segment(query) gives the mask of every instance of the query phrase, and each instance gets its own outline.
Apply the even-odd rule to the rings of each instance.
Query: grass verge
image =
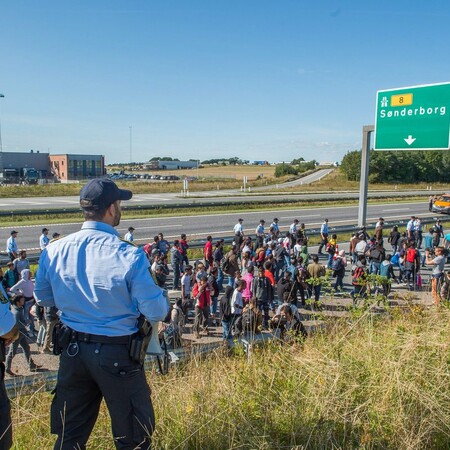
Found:
[[[450,445],[450,311],[444,308],[440,311],[417,308],[407,314],[393,312],[389,318],[375,319],[367,314],[348,322],[338,322],[331,330],[308,339],[304,345],[296,344],[281,346],[275,344],[255,350],[249,360],[238,348],[231,357],[224,351],[219,351],[204,359],[194,358],[165,377],[150,373],[157,423],[154,444],[157,449],[321,449],[330,448],[359,449],[447,449]],[[55,439],[48,432],[50,393],[37,393],[31,396],[21,395],[12,401],[15,438],[15,449],[34,449],[51,448]],[[102,405],[100,416],[89,443],[89,449],[114,449],[106,407]]]

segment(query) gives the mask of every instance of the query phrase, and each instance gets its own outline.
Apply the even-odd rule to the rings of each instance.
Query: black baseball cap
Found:
[[[88,182],[80,191],[80,206],[85,209],[97,210],[107,208],[113,203],[118,200],[130,200],[132,197],[132,192],[128,190],[119,189],[117,185],[111,180],[107,178],[97,178]]]
[[[18,232],[14,230],[13,229],[10,233],[11,235],[16,234],[18,234]]]
[[[130,230],[130,232],[135,230],[131,225],[128,229],[129,232]]]
[[[52,235],[53,240],[54,239],[60,236],[60,233],[56,232],[55,231]]]
[[[42,231],[43,234],[45,231],[49,231],[49,229],[47,228],[43,228]]]

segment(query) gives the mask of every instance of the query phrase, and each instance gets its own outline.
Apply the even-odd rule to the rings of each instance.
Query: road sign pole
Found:
[[[368,191],[369,162],[370,154],[370,135],[374,130],[374,125],[367,125],[363,127],[363,138],[362,143],[361,164],[360,187],[359,201],[358,218],[358,226],[365,226],[366,222],[367,201]]]

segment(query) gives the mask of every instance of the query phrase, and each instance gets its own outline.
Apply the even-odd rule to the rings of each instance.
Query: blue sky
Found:
[[[300,157],[322,161],[340,161],[346,151],[361,148],[362,125],[374,124],[376,90],[450,81],[449,43],[450,39],[450,2],[398,0],[370,2],[345,1],[187,0],[153,1],[119,0],[38,1],[4,0],[0,7],[0,92],[6,96],[0,100],[3,151],[27,151],[31,149],[56,153],[104,154],[108,163],[130,161],[130,125],[132,129],[132,161],[146,161],[155,156],[201,159],[238,156],[251,160],[285,161]]]

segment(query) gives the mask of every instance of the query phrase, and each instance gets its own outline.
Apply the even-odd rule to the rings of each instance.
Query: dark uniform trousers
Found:
[[[57,383],[51,409],[51,433],[59,435],[54,448],[62,450],[84,449],[97,418],[101,401],[104,398],[111,417],[113,435],[116,449],[126,450],[137,449],[150,449],[155,422],[150,390],[142,366],[132,361],[129,356],[128,345],[77,342],[71,344],[61,354]]]
[[[12,428],[11,424],[10,403],[6,391],[4,381],[5,366],[2,361],[0,364],[0,450],[7,450],[11,448],[12,444]]]

